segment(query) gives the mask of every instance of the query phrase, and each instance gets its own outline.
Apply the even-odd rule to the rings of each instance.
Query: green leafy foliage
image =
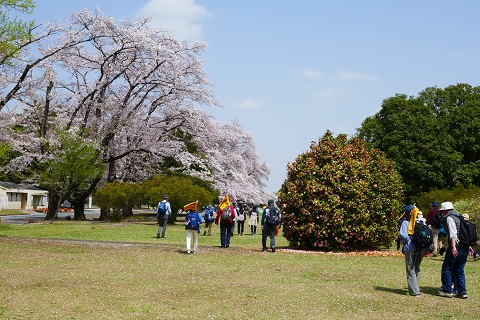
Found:
[[[416,203],[417,207],[425,212],[427,212],[430,208],[432,201],[436,201],[440,204],[442,202],[449,201],[455,203],[460,200],[467,199],[472,199],[477,197],[480,193],[480,189],[476,187],[470,188],[458,187],[450,189],[441,189],[443,190],[434,189],[428,192],[423,193],[420,195],[412,198],[412,203]]]
[[[162,200],[165,194],[169,195],[169,200],[172,211],[171,222],[175,221],[176,217],[176,213],[179,209],[183,209],[183,206],[187,204],[199,200],[199,206],[206,206],[214,202],[214,199],[218,199],[218,192],[213,192],[206,187],[206,182],[187,176],[163,176],[159,175],[142,183],[143,188],[143,192],[148,203],[152,206],[156,206],[158,202]]]
[[[383,153],[375,149],[369,149],[365,142],[357,138],[347,139],[346,134],[335,137],[328,131],[317,144],[312,143],[308,151],[297,157],[296,161],[288,165],[288,175],[279,193],[279,203],[282,209],[282,222],[284,235],[292,247],[300,249],[328,251],[333,250],[351,250],[385,246],[389,246],[393,240],[398,219],[402,209],[403,183],[392,162],[386,159]]]
[[[108,183],[95,191],[94,199],[98,205],[108,211],[109,220],[113,222],[121,221],[124,216],[124,211],[127,210],[137,204],[140,199],[142,192],[142,187],[137,183],[117,182],[112,183]]]
[[[443,89],[432,87],[420,92],[417,97],[408,97],[404,95],[398,95],[384,100],[380,111],[373,116],[366,119],[357,131],[360,138],[370,142],[372,146],[384,152],[389,159],[393,160],[406,185],[406,196],[410,198],[434,189],[445,189],[461,186],[465,187],[480,186],[480,87],[473,87],[467,84],[457,84]]]
[[[7,144],[4,142],[0,142],[0,167],[7,167],[9,162],[14,158],[20,154],[12,149],[11,146]],[[21,180],[22,173],[17,171],[13,172],[4,173],[6,172],[0,172],[0,181],[8,181],[12,182],[19,183],[23,180]]]
[[[54,143],[46,145],[48,152],[48,156],[45,160],[38,164],[37,171],[39,186],[44,189],[49,191],[49,206],[47,218],[53,218],[60,203],[67,199],[70,194],[76,190],[84,188],[89,185],[91,181],[98,179],[104,172],[105,166],[100,156],[100,148],[95,142],[84,138],[76,130],[68,131],[63,131],[59,130],[56,135],[57,141]]]
[[[30,0],[0,0],[0,64],[9,63],[11,58],[15,57],[19,52],[21,46],[25,43],[29,41],[32,36],[31,32],[34,26],[34,21],[28,22],[24,22],[16,17],[12,18],[8,14],[12,10],[28,14],[32,13],[35,3]]]
[[[462,214],[465,213],[469,215],[470,220],[474,221],[478,226],[478,222],[480,218],[479,211],[480,213],[480,197],[477,192],[477,196],[470,198],[462,199],[454,202],[453,204],[456,211]]]

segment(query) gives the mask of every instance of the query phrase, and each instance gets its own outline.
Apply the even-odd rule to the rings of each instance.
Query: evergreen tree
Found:
[[[298,156],[295,162],[289,164],[287,177],[279,193],[279,203],[282,210],[282,221],[284,236],[294,248],[326,251],[363,249],[384,246],[388,247],[393,241],[398,220],[402,210],[403,192],[401,178],[394,168],[393,162],[389,161],[381,151],[369,148],[367,143],[357,138],[347,139],[346,135],[334,136],[328,131],[317,144],[312,143],[308,151]]]

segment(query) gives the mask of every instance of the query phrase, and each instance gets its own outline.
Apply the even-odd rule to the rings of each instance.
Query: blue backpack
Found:
[[[166,210],[166,201],[162,201],[158,203],[157,210],[157,218],[159,218],[165,214]]]
[[[186,228],[190,230],[199,230],[199,225],[200,225],[199,221],[199,217],[197,213],[195,212],[191,212],[187,215],[186,219],[187,221]]]
[[[213,210],[211,208],[207,208],[205,211],[205,213],[204,217],[206,222],[212,222],[213,220]]]

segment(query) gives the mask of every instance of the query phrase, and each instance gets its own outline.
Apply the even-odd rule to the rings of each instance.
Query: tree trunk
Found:
[[[47,214],[45,220],[51,220],[53,223],[53,220],[58,218],[57,215],[59,206],[61,199],[60,195],[49,190],[48,205],[48,209]]]
[[[74,207],[74,220],[81,221],[82,221],[86,220],[84,207],[85,205],[85,200],[80,200],[72,201],[71,199],[71,202]]]
[[[133,216],[133,206],[128,204],[128,205],[125,206],[127,207],[122,208],[122,213],[123,217],[126,217]]]
[[[108,221],[110,218],[109,214],[109,210],[105,208],[100,208],[100,215],[99,220],[102,221]]]
[[[69,200],[74,206],[74,220],[78,220],[82,221],[86,220],[84,206],[85,208],[86,199],[90,196],[97,186],[100,180],[100,178],[99,178],[92,181],[88,189],[82,190],[77,190],[70,196]]]

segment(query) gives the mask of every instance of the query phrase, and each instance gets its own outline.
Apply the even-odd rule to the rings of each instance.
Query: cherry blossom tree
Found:
[[[220,106],[210,89],[211,85],[199,57],[206,48],[206,43],[177,41],[165,30],[148,28],[146,19],[118,22],[104,15],[97,9],[96,13],[86,10],[73,13],[67,23],[51,23],[26,46],[15,64],[0,67],[0,121],[3,140],[22,154],[9,163],[9,170],[22,170],[36,162],[41,162],[49,157],[48,145],[58,130],[76,130],[83,138],[97,141],[101,148],[100,157],[107,167],[102,181],[140,181],[157,173],[165,159],[175,159],[183,173],[214,181],[217,188],[236,199],[261,201],[263,182],[268,177],[269,169],[256,155],[254,141],[238,124],[220,125],[198,107],[203,106]],[[72,191],[70,195],[79,208],[101,180],[92,178],[89,186]],[[198,153],[190,152],[184,141],[174,134],[180,131],[190,135],[198,146]]]
[[[221,193],[221,198],[228,194],[231,200],[258,203],[266,203],[267,198],[274,197],[264,192],[265,183],[270,173],[270,169],[266,163],[260,159],[256,152],[254,139],[244,129],[237,121],[230,124],[222,124],[214,121],[204,122],[208,124],[202,128],[202,135],[198,137],[199,149],[206,154],[212,174],[214,185]]]

